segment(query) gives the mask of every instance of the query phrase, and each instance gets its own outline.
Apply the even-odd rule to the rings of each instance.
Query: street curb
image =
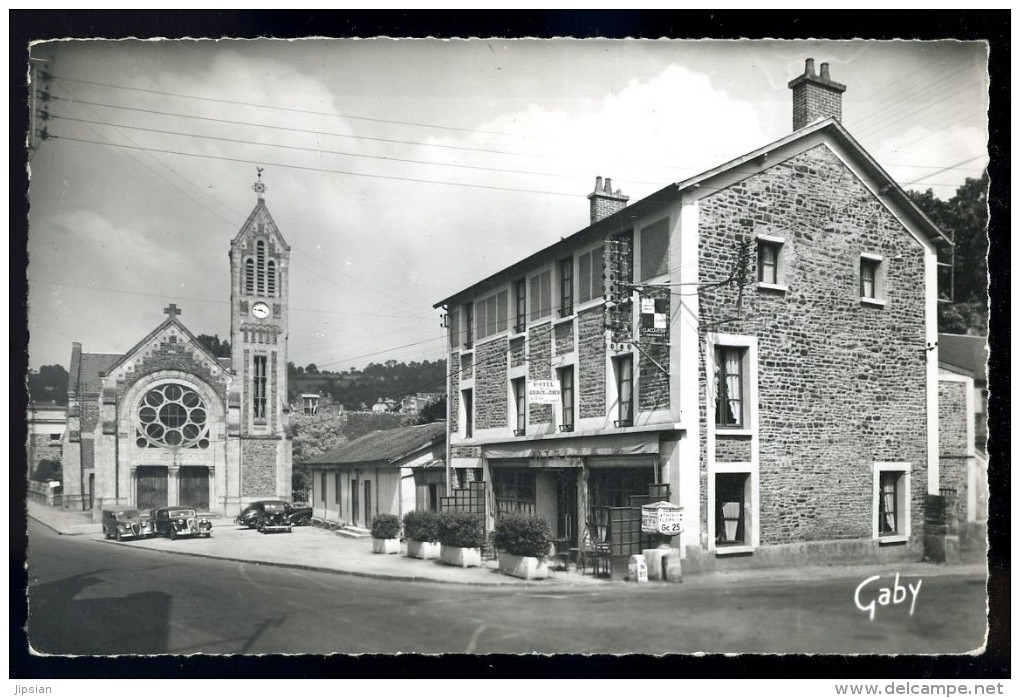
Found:
[[[553,589],[558,587],[581,588],[588,586],[595,588],[605,588],[597,585],[580,585],[569,582],[547,581],[524,581],[488,582],[441,580],[428,577],[393,575],[320,567],[295,563],[268,561],[258,561],[242,558],[226,557],[186,551],[142,548],[151,552],[227,561],[258,565],[327,573],[373,579],[444,584],[454,584],[469,586],[512,588],[516,587]],[[615,580],[605,580],[605,584],[615,586],[628,584]],[[98,540],[94,542],[116,545],[129,545],[109,540]]]
[[[30,514],[26,514],[27,518],[53,531],[59,535],[66,536],[77,536],[86,535],[92,532],[76,532],[64,531],[55,527],[55,526],[43,520],[33,516]]]

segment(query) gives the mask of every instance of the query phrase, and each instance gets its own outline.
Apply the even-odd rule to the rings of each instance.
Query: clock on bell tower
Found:
[[[258,167],[258,179],[253,188],[257,196],[256,205],[230,244],[232,381],[229,398],[228,437],[238,439],[240,474],[237,493],[242,505],[259,498],[276,497],[290,500],[291,445],[288,424],[287,345],[289,326],[289,248],[266,205],[262,169]]]

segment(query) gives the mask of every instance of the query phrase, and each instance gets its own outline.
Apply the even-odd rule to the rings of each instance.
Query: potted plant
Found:
[[[399,536],[401,524],[398,516],[390,514],[380,514],[373,518],[371,525],[371,533],[373,541],[373,552],[383,554],[400,554],[400,546]]]
[[[538,515],[522,513],[511,513],[501,516],[496,523],[494,541],[496,547],[499,551],[499,568],[501,573],[527,579],[543,579],[549,576],[546,558],[551,545],[551,532],[548,522]]]
[[[446,564],[463,567],[481,566],[481,547],[485,539],[485,528],[483,520],[479,515],[464,511],[451,510],[442,512],[439,517],[440,560]]]
[[[404,529],[407,542],[407,556],[422,559],[436,559],[440,557],[439,531],[439,513],[432,511],[409,511],[403,518]]]

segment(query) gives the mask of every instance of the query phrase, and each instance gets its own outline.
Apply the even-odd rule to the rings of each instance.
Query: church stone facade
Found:
[[[292,466],[287,393],[288,282],[290,249],[265,205],[263,184],[257,183],[258,202],[230,245],[231,301],[231,358],[214,357],[182,323],[177,305],[169,304],[164,321],[125,354],[86,353],[78,342],[73,344],[70,369],[68,421],[64,437],[64,507],[94,510],[97,519],[103,507],[117,504],[148,508],[170,505],[189,505],[201,511],[233,516],[249,502],[269,498],[290,499]]]

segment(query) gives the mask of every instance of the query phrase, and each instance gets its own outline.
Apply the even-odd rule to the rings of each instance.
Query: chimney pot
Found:
[[[595,190],[594,188],[595,193],[601,193],[603,185],[602,182],[602,176],[597,176],[596,179]]]
[[[830,80],[829,69],[829,65],[826,61],[825,63],[821,63],[820,68],[820,76],[822,80],[828,81]]]
[[[611,182],[611,178],[607,177],[605,180],[604,193],[611,194],[613,193]]]
[[[813,76],[815,75],[814,58],[808,58],[805,62],[805,75]]]

